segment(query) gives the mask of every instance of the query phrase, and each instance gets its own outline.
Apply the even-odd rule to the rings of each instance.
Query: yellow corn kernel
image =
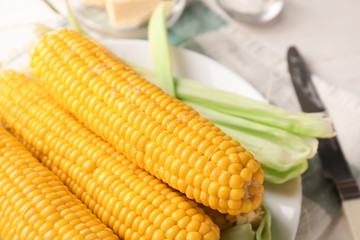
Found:
[[[208,224],[210,228],[205,231],[198,229],[201,236],[208,235],[209,231],[214,232],[214,240],[219,238],[219,229],[203,211],[196,204],[148,173],[138,167],[93,133],[51,99],[38,84],[12,71],[5,71],[0,76],[0,105],[5,107],[0,109],[0,119],[36,156],[64,182],[75,195],[79,198],[106,224],[123,239],[136,239],[141,236],[147,238],[156,234],[159,238],[173,236],[175,240],[180,232],[187,229],[187,225],[178,224],[178,218],[188,217],[190,219],[201,214],[203,218],[196,217],[195,221]],[[31,103],[28,107],[24,107],[18,102],[27,102]],[[87,162],[91,167],[83,167]],[[35,143],[42,141],[41,145]],[[21,181],[27,182],[27,178]],[[64,228],[64,232],[68,230]]]
[[[166,94],[160,89],[139,76],[106,50],[72,30],[60,29],[44,36],[33,50],[31,56],[31,66],[32,72],[49,94],[93,131],[107,141],[137,165],[171,186],[192,198],[201,195],[204,190],[195,181],[195,175],[200,174],[212,182],[217,182],[222,171],[242,179],[238,182],[228,182],[229,187],[235,189],[246,188],[250,185],[255,186],[259,191],[251,192],[257,196],[262,196],[261,179],[258,175],[263,175],[261,168],[256,168],[252,154],[246,151],[239,143],[227,136],[217,127],[206,119],[202,117],[194,110],[177,99]],[[215,208],[219,206],[219,192],[213,192],[213,188],[209,188],[212,192],[205,192],[213,198],[209,199],[195,199],[208,206]],[[241,199],[227,198],[228,207],[221,210],[241,213],[245,208],[240,208]],[[180,188],[180,181],[185,181],[189,188]],[[206,159],[200,164],[196,163],[199,158]],[[233,208],[229,205],[239,206],[238,210]],[[182,166],[178,168],[178,159]],[[259,207],[254,203],[253,208]],[[244,195],[252,199],[249,194]],[[239,201],[235,205],[232,201]],[[143,143],[138,144],[141,138]],[[176,165],[171,164],[176,161]]]
[[[24,146],[2,127],[0,127],[0,218],[3,222],[0,225],[0,234],[2,239],[23,239],[30,240],[39,238],[48,239],[87,239],[92,235],[97,237],[93,239],[118,239],[118,237],[98,219],[91,212],[76,196],[72,194],[54,174],[31,155]],[[79,215],[83,212],[88,219],[82,219]],[[80,228],[88,231],[79,231]]]

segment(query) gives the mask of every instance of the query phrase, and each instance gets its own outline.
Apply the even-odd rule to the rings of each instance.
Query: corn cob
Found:
[[[260,205],[263,191],[263,172],[251,153],[245,150],[239,143],[223,133],[220,129],[201,116],[194,110],[134,73],[128,66],[124,65],[97,44],[71,30],[61,29],[44,36],[34,48],[31,54],[31,66],[33,74],[50,94],[63,106],[76,116],[79,120],[139,166],[169,185],[183,193],[189,198],[224,213],[235,215],[253,210]]]
[[[0,125],[0,233],[2,239],[22,239],[26,240],[35,239],[105,239],[109,240],[118,238],[112,231],[97,219],[85,205],[65,187],[59,179],[28,152],[24,146],[2,127]]]
[[[61,179],[100,219],[123,239],[219,239],[219,229],[196,203],[187,199],[179,193],[138,167],[118,152],[106,142],[94,134],[63,109],[47,95],[39,85],[23,76],[12,71],[6,71],[0,77],[0,106],[0,119],[24,144],[37,157]]]

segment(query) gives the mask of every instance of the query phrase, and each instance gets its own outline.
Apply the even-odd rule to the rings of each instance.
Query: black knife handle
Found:
[[[337,181],[337,183],[336,185],[341,198],[343,199],[341,200],[348,200],[358,198],[360,198],[360,191],[356,181],[354,178],[348,178],[350,179],[345,179],[341,181]]]
[[[322,165],[325,177],[331,179],[335,184],[340,195],[341,199],[346,200],[354,198],[360,197],[360,191],[356,181],[351,172],[349,166],[346,161],[339,142],[338,141],[337,136],[329,139],[319,139],[319,143],[318,152],[320,157],[320,161]]]

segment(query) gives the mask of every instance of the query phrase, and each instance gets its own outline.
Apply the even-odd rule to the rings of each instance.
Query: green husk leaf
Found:
[[[262,164],[262,168],[264,172],[266,182],[272,182],[270,183],[280,184],[285,183],[300,176],[306,171],[308,167],[308,163],[307,161],[303,161],[296,165],[292,168],[286,171],[279,171],[275,169],[269,168],[263,165]]]
[[[187,101],[225,114],[259,123],[281,129],[294,134],[312,137],[327,138],[335,135],[333,128],[331,119],[324,116],[324,113],[313,113],[291,112],[275,106],[239,95],[211,87],[199,82],[183,78],[174,78],[175,89],[177,98],[183,101]],[[154,84],[158,85],[158,80],[152,71],[148,69],[132,64],[130,64],[133,68],[144,76]]]
[[[262,124],[219,112],[204,106],[185,101],[184,102],[193,107],[203,116],[206,117],[215,123],[233,130],[231,135],[243,139],[249,136],[255,137],[251,140],[260,148],[255,150],[261,150],[262,146],[268,143],[272,143],[278,145],[285,151],[289,152],[289,156],[284,156],[279,164],[283,165],[279,168],[285,170],[291,167],[296,159],[301,159],[312,158],[316,152],[318,144],[317,138],[300,136],[274,127]],[[275,159],[270,162],[280,161]],[[243,133],[247,136],[242,137]]]
[[[196,103],[230,115],[243,118],[285,130],[296,134],[322,138],[326,138],[334,136],[335,134],[333,130],[331,119],[325,117],[323,113],[313,113],[291,112],[275,106],[236,94],[207,86],[199,82],[185,79],[178,79],[176,91],[179,99]]]
[[[265,204],[261,204],[263,205],[261,207],[264,213],[263,215],[263,219],[256,231],[256,240],[271,240],[271,215],[270,211]]]
[[[68,2],[68,0],[65,0],[68,16],[68,18],[69,22],[73,29],[79,33],[80,34],[86,37],[90,38],[90,37],[81,27],[74,16],[74,15]]]
[[[173,79],[169,47],[167,33],[166,23],[165,2],[160,2],[151,17],[149,23],[149,38],[151,51],[157,77],[157,85],[163,89],[167,93],[175,97],[175,89]]]
[[[227,134],[240,142],[243,146],[254,154],[256,158],[261,164],[261,166],[264,171],[266,181],[275,183],[280,184],[288,181],[299,176],[307,169],[308,165],[306,158],[296,158],[296,153],[294,150],[290,149],[287,150],[277,143],[274,143],[265,139],[260,136],[258,136],[246,133],[218,124],[219,127]],[[283,162],[288,162],[286,169],[283,166]]]
[[[220,240],[237,240],[235,239],[242,240],[254,240],[256,235],[254,231],[252,229],[251,224],[247,223],[249,224],[244,224],[235,226],[226,230],[222,232],[220,236]]]

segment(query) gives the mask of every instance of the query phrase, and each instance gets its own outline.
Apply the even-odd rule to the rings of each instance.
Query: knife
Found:
[[[326,139],[319,139],[319,143],[318,152],[325,177],[333,181],[337,189],[342,205],[345,216],[347,220],[350,231],[354,240],[360,240],[360,191],[356,181],[352,174],[342,151],[337,137]],[[287,57],[289,70],[294,88],[298,98],[301,107],[304,112],[326,112],[326,109],[321,100],[311,79],[311,75],[303,59],[295,47],[289,47]]]

